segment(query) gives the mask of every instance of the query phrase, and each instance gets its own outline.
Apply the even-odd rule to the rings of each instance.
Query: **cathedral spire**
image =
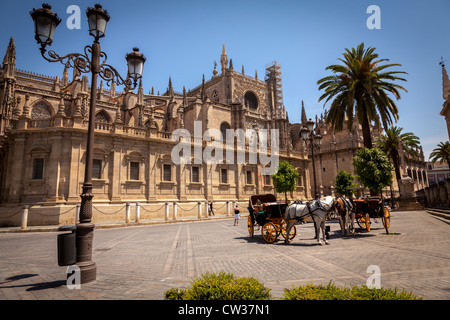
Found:
[[[139,81],[138,92],[138,96],[137,94],[138,100],[137,104],[142,105],[143,103],[143,99],[144,95],[143,92],[142,77]]]
[[[10,41],[3,60],[3,64],[2,68],[4,77],[11,78],[15,78],[16,56],[15,46],[14,41],[12,36],[10,39]]]
[[[205,77],[203,73],[202,83],[201,90],[201,98],[202,102],[205,102],[206,101],[206,97],[205,82]]]
[[[171,77],[169,75],[168,94],[169,96],[173,96],[174,94],[174,90],[173,90]]]
[[[213,77],[216,77],[218,74],[217,67],[217,63],[215,60],[214,62]]]
[[[227,70],[228,63],[228,59],[227,55],[225,51],[225,46],[223,43],[223,47],[220,62],[221,60],[221,64],[222,74]]]
[[[443,59],[440,63],[440,64],[442,68],[442,81],[443,99],[446,100],[447,100],[448,96],[450,93],[450,82],[449,77],[445,68],[445,65]]]
[[[306,111],[305,113],[304,103],[302,99],[302,103],[301,118],[301,124],[304,126],[306,126],[307,120]]]

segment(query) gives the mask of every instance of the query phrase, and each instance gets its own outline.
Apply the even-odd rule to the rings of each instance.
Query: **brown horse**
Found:
[[[354,223],[355,215],[352,203],[350,199],[343,197],[339,197],[335,202],[335,208],[339,214],[339,218],[342,235],[343,236],[354,234],[355,231],[353,223]]]

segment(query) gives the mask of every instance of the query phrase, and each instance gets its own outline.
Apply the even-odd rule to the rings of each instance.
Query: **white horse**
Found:
[[[318,200],[312,200],[308,202],[304,203],[297,201],[290,205],[286,209],[285,215],[286,227],[286,234],[289,235],[290,229],[298,222],[307,216],[310,215],[314,221],[316,231],[317,239],[319,245],[323,245],[323,244],[320,238],[320,228],[322,231],[322,237],[326,245],[330,243],[326,240],[325,227],[325,222],[330,210],[333,208],[334,200],[332,196],[327,196]],[[284,242],[289,243],[288,236]]]

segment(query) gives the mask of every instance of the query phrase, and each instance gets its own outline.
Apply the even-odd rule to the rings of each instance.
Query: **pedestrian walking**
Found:
[[[213,205],[213,201],[210,201],[209,206],[209,215],[210,217],[212,213],[213,217],[215,215],[214,212]]]
[[[240,215],[240,211],[238,206],[237,203],[234,209],[235,217],[234,222],[234,226],[238,225],[239,223]]]

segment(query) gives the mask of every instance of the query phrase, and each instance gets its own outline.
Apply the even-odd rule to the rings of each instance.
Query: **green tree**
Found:
[[[447,142],[440,142],[437,147],[438,148],[433,149],[429,157],[430,160],[434,162],[439,161],[440,163],[447,162],[448,165],[450,170],[450,145],[449,141],[445,141]]]
[[[375,141],[375,145],[385,152],[391,159],[393,163],[395,170],[396,178],[399,182],[401,178],[400,169],[401,162],[400,155],[400,147],[403,149],[404,159],[408,163],[410,158],[417,159],[418,155],[416,150],[420,145],[419,138],[412,133],[408,132],[406,133],[402,133],[403,128],[399,128],[395,126],[388,129],[386,129],[384,135],[379,136],[377,140]]]
[[[390,59],[379,59],[374,47],[364,48],[364,42],[357,47],[350,50],[346,48],[343,54],[343,59],[339,58],[343,65],[330,65],[325,70],[331,70],[333,74],[318,80],[319,90],[325,89],[325,93],[320,96],[319,101],[326,99],[325,104],[333,99],[325,121],[337,131],[341,131],[347,117],[347,129],[351,131],[355,116],[361,125],[365,147],[372,148],[372,140],[370,130],[370,122],[374,121],[379,128],[381,119],[384,129],[391,125],[393,120],[398,121],[398,110],[396,104],[387,94],[391,93],[397,100],[401,98],[399,90],[407,91],[401,86],[390,82],[396,80],[407,81],[396,74],[407,73],[402,71],[390,71],[384,70],[394,66],[402,66],[398,64],[379,64]]]
[[[340,170],[336,177],[335,186],[336,184],[336,189],[338,193],[345,196],[350,197],[352,196],[356,187],[357,186],[353,183],[354,179],[354,178],[353,174],[342,169],[343,170]]]
[[[382,189],[390,185],[393,180],[393,176],[392,172],[394,168],[391,162],[383,151],[377,148],[369,149],[364,147],[358,150],[355,157],[353,159],[353,164],[357,178],[362,184],[374,193],[381,193]]]
[[[299,176],[299,174],[292,166],[290,162],[284,161],[280,161],[279,164],[278,170],[276,174],[272,175],[272,179],[277,193],[285,193],[286,202],[287,200],[287,192],[294,191],[296,187],[296,183]]]

